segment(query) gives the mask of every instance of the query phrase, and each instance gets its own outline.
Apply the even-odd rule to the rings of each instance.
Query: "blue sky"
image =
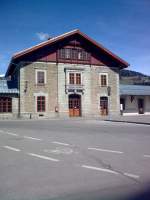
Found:
[[[150,75],[150,0],[78,0],[74,1],[68,0],[13,0],[0,0],[0,74],[5,73],[12,55],[16,52],[37,44],[47,37],[47,35],[53,37],[77,28],[88,35],[125,60],[130,63],[129,69],[135,70],[146,74]]]

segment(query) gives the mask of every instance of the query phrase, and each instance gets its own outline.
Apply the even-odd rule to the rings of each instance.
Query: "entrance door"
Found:
[[[144,114],[144,99],[138,99],[138,110],[139,114]]]
[[[71,94],[73,95],[69,95],[69,116],[72,117],[77,117],[81,116],[81,96],[76,94]]]
[[[108,115],[108,98],[106,97],[100,97],[100,112],[102,116]]]

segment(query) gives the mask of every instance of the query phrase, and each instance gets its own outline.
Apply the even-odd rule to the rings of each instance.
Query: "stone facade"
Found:
[[[57,81],[57,65],[55,64],[47,63],[36,62],[32,63],[21,63],[20,68],[20,116],[23,117],[31,118],[44,117],[54,117],[58,114],[55,112],[55,108],[57,105]],[[41,95],[46,97],[46,112],[42,113],[37,113],[36,106],[36,100],[37,96],[41,96]],[[45,70],[46,72],[46,83],[44,86],[40,86],[36,84],[36,70]]]
[[[119,91],[119,71],[115,69],[105,66],[92,66],[91,69],[91,99],[92,105],[91,103],[92,109],[92,115],[98,117],[100,116],[100,97],[106,97],[108,98],[109,114],[112,115],[118,115],[119,113],[120,108]],[[108,87],[101,87],[99,81],[99,74],[101,74],[102,73],[106,73],[108,76],[108,86],[110,86],[111,87],[110,96],[108,96]]]
[[[0,119],[9,119],[12,118],[10,119],[14,118],[18,118],[19,108],[19,100],[18,96],[12,96],[12,112],[10,113],[0,113]]]
[[[17,84],[18,98],[16,101],[14,98],[13,110],[14,114],[18,112],[18,116],[22,118],[36,118],[65,117],[73,116],[88,117],[96,117],[100,118],[105,115],[117,115],[120,113],[119,96],[119,70],[128,66],[129,64],[78,30],[74,30],[72,31],[53,38],[40,44],[20,52],[14,55],[5,76],[11,77]],[[18,100],[18,107],[15,105]],[[42,81],[40,82],[40,76],[42,77]]]
[[[81,95],[81,117],[101,117],[100,112],[100,97],[103,96],[108,97],[109,104],[110,114],[114,115],[119,114],[120,110],[119,99],[119,79],[118,70],[105,66],[95,66],[75,64],[64,64],[62,63],[56,64],[40,62],[36,62],[32,63],[21,63],[20,66],[20,117],[35,118],[43,117],[41,118],[56,117],[69,117],[68,96],[72,93],[66,92],[67,76],[68,71],[78,71],[82,73],[83,92],[77,92],[77,94]],[[46,112],[40,113],[36,112],[36,97],[41,95],[46,97]],[[46,70],[46,83],[44,86],[40,86],[36,85],[36,70]],[[109,98],[108,95],[107,87],[101,87],[99,81],[99,77],[100,73],[108,73],[108,86],[111,86],[111,94]],[[58,112],[56,112],[56,107],[58,108]]]

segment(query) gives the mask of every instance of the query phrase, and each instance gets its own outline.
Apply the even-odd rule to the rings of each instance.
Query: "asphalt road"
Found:
[[[96,200],[100,199],[104,200],[108,199],[119,200],[127,199],[138,200],[150,199],[150,126],[122,123],[106,122],[95,120],[58,120],[22,121],[0,121],[0,200],[80,200]]]

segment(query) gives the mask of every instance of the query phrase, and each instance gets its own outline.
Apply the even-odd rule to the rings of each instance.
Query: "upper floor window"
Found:
[[[65,59],[78,60],[89,61],[90,59],[90,54],[82,49],[81,49],[65,48],[64,49],[60,49],[58,52],[58,55],[60,59]]]
[[[81,83],[81,73],[76,73],[78,72],[72,73],[73,72],[69,73],[69,84],[73,84],[80,85]]]
[[[46,83],[46,71],[44,70],[37,70],[36,73],[36,84],[41,85],[47,84]]]
[[[12,112],[12,98],[8,97],[0,97],[0,113]]]
[[[38,96],[37,99],[37,112],[45,112],[46,108],[45,110],[46,105],[45,96]]]
[[[81,83],[81,73],[76,73],[76,84],[80,85]]]
[[[75,74],[73,73],[69,73],[69,84],[74,84],[75,82]]]
[[[100,80],[100,84],[102,87],[106,87],[108,84],[108,75],[105,73],[100,73],[100,78],[99,76]]]

